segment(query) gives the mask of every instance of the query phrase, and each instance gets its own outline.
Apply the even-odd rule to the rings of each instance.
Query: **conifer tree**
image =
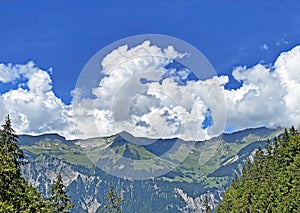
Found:
[[[21,169],[21,159],[24,158],[24,154],[22,150],[19,147],[18,141],[18,137],[12,127],[11,122],[9,115],[6,116],[5,122],[2,126],[0,133],[1,141],[0,139],[1,153],[2,155],[6,155],[6,157],[10,159],[18,175],[20,175]]]
[[[104,199],[107,200],[107,201],[103,208],[102,209],[103,212],[108,213],[122,213],[120,206],[123,200],[122,198],[118,196],[117,192],[116,192],[112,183],[110,183],[110,190],[107,195],[106,195]]]
[[[59,213],[69,212],[73,207],[74,205],[71,201],[70,197],[67,195],[67,191],[65,189],[60,172],[57,177],[57,180],[51,185],[50,190],[51,195],[49,199],[48,199],[50,202],[52,212]]]
[[[34,187],[30,186],[27,181],[23,178],[21,174],[22,158],[24,158],[24,155],[18,144],[18,137],[15,133],[12,127],[10,118],[7,116],[4,123],[1,127],[0,132],[0,212],[49,212],[48,204],[44,200],[41,195]]]
[[[275,137],[272,145],[270,140],[266,146],[267,152],[260,148],[259,147],[256,153],[253,162],[248,162],[244,168],[241,176],[239,180],[232,182],[235,183],[226,190],[223,201],[220,204],[217,211],[222,213],[231,212],[284,212],[300,212],[300,136],[296,129],[292,127],[289,132],[285,130],[282,136]]]

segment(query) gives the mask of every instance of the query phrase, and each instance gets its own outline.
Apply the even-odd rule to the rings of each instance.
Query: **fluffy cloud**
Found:
[[[286,107],[287,114],[288,114],[286,119],[288,119],[290,125],[293,124],[299,126],[300,124],[300,94],[299,96],[300,90],[300,46],[298,46],[288,52],[282,53],[278,58],[275,63],[275,69],[279,76],[280,81],[283,89],[286,93],[282,100]]]
[[[136,136],[156,138],[164,138],[179,137],[186,140],[203,140],[219,134],[225,129],[233,131],[260,126],[274,127],[295,125],[300,126],[300,74],[300,46],[281,54],[276,60],[272,67],[259,64],[249,68],[242,66],[235,68],[232,72],[234,79],[242,83],[238,89],[224,89],[229,80],[228,76],[217,76],[204,80],[189,80],[190,71],[184,67],[177,68],[168,65],[182,58],[189,57],[188,53],[177,52],[172,46],[163,49],[146,41],[141,44],[131,48],[125,45],[113,50],[100,61],[103,77],[96,88],[91,88],[92,94],[87,94],[79,88],[75,88],[72,94],[74,98],[71,105],[66,105],[52,92],[52,82],[49,72],[39,68],[32,62],[22,65],[0,64],[0,82],[17,84],[21,82],[16,89],[0,94],[0,108],[3,115],[8,113],[12,116],[17,132],[35,134],[47,132],[57,132],[69,138],[83,138],[112,135],[122,131],[127,131]]]
[[[221,133],[224,130],[211,125],[206,128],[202,128],[207,117],[213,115],[216,123],[223,123],[218,121],[224,117],[216,115],[222,114],[220,110],[216,113],[218,108],[216,102],[210,99],[212,95],[216,95],[216,98],[222,99],[220,87],[223,84],[219,82],[220,78],[210,79],[205,81],[187,80],[190,71],[183,67],[181,68],[167,67],[175,60],[188,56],[188,54],[177,52],[171,45],[164,49],[151,44],[148,40],[130,49],[125,45],[114,50],[105,57],[101,63],[104,76],[99,83],[99,87],[91,89],[95,98],[86,98],[78,89],[74,95],[74,115],[80,130],[79,134],[83,136],[111,135],[123,131],[127,131],[136,136],[142,137],[161,138],[179,137],[186,140],[202,140]],[[224,115],[224,105],[222,111]]]
[[[264,126],[271,127],[286,127],[292,125],[300,126],[300,107],[299,103],[300,99],[299,95],[300,91],[300,45],[291,50],[280,55],[275,62],[272,68],[259,64],[251,68],[241,67],[236,68],[233,72],[233,75],[235,79],[243,83],[239,89],[233,90],[225,90],[227,117],[226,126],[230,129],[237,130],[252,127]]]
[[[252,127],[266,126],[271,127],[280,126],[278,124],[287,125],[286,121],[282,121],[282,117],[286,116],[285,105],[282,98],[287,92],[283,89],[277,72],[272,71],[268,68],[259,64],[251,68],[247,69],[243,67],[236,68],[233,72],[233,75],[236,80],[243,82],[242,87],[235,90],[225,90],[227,118],[226,123],[226,127],[230,129],[237,130]]]
[[[299,100],[300,84],[299,70],[300,64],[300,47],[296,47],[290,51],[280,55],[272,67],[259,64],[249,68],[240,66],[233,70],[233,77],[242,84],[240,88],[228,90],[224,86],[229,81],[227,76],[217,76],[211,79],[185,81],[189,73],[183,68],[178,70],[165,66],[178,58],[186,57],[187,53],[179,53],[173,48],[162,49],[147,42],[140,45],[130,49],[126,45],[114,50],[103,59],[102,66],[105,76],[100,82],[98,87],[93,89],[93,93],[96,98],[90,100],[84,99],[90,111],[88,116],[94,127],[88,126],[89,130],[93,129],[93,133],[110,135],[122,131],[127,131],[137,136],[145,136],[157,138],[179,137],[186,140],[199,140],[206,139],[221,133],[224,129],[234,131],[252,127],[266,126],[275,128],[280,126],[299,125],[300,119],[300,108],[297,104]],[[205,128],[202,127],[209,115],[212,119],[212,125]],[[223,121],[226,114],[226,127]],[[83,136],[86,132],[83,125]],[[145,79],[145,83],[141,83],[141,79]],[[180,80],[186,82],[179,85]],[[166,72],[168,77],[164,78]]]
[[[71,111],[70,106],[66,106],[58,97],[56,97],[52,90],[52,82],[49,73],[35,66],[34,62],[29,62],[24,65],[14,65],[16,66],[0,64],[1,70],[0,69],[1,82],[6,83],[10,81],[16,81],[21,79],[23,83],[19,84],[17,89],[3,93],[0,97],[0,104],[2,117],[6,114],[10,114],[14,123],[14,127],[18,133],[24,133],[37,134],[49,132],[55,132],[69,136],[74,134],[74,127],[72,127],[72,121],[70,115]]]
[[[29,73],[31,69],[33,66],[33,62],[29,62],[28,64],[24,65],[17,65],[13,66],[12,64],[4,65],[6,64],[0,64],[0,82],[6,83],[14,81],[17,79],[19,79],[23,74],[28,73]]]

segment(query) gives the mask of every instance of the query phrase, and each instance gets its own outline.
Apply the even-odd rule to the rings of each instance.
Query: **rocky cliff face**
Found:
[[[74,212],[96,212],[101,205],[97,198],[97,195],[103,195],[99,191],[99,186],[102,182],[101,178],[94,174],[89,174],[85,171],[80,169],[75,166],[65,162],[59,159],[46,156],[44,156],[40,159],[31,161],[23,167],[23,171],[24,177],[40,191],[45,195],[43,196],[49,196],[48,192],[49,192],[50,185],[56,178],[58,173],[61,173],[63,180],[65,186],[67,186],[68,192],[72,199],[76,204],[76,211],[74,208]]]

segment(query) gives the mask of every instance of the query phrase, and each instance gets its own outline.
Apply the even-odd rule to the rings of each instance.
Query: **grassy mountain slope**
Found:
[[[103,201],[103,194],[107,187],[107,182],[114,182],[117,190],[121,191],[124,199],[123,209],[127,212],[134,212],[142,209],[153,212],[169,212],[195,211],[202,208],[204,195],[208,193],[210,197],[209,202],[212,207],[217,205],[226,187],[231,183],[233,170],[239,173],[247,158],[259,144],[264,144],[266,139],[280,133],[280,130],[272,130],[264,128],[259,128],[237,132],[239,133],[227,134],[207,141],[197,142],[188,142],[176,139],[149,141],[137,138],[132,141],[129,134],[122,138],[122,134],[104,138],[95,138],[84,140],[67,141],[62,137],[55,134],[50,134],[32,137],[32,136],[21,135],[19,140],[21,147],[26,154],[30,163],[24,167],[24,175],[42,191],[46,191],[54,172],[62,171],[63,178],[66,183],[74,200],[77,204],[75,212],[85,212],[92,208],[95,213]],[[128,172],[132,172],[139,177],[154,177],[149,179],[137,181],[128,176]],[[119,178],[112,176],[116,172],[127,179]],[[144,199],[150,195],[151,199]]]

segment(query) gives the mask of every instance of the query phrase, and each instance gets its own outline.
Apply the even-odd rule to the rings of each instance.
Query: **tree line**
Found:
[[[220,204],[216,212],[225,213],[229,212],[246,213],[258,212],[271,213],[276,212],[285,213],[300,212],[300,137],[298,132],[293,126],[288,132],[287,128],[282,135],[276,137],[272,140],[268,140],[265,148],[258,147],[253,160],[249,159],[245,167],[243,168],[241,178],[236,173],[230,187],[226,191],[223,200]]]

